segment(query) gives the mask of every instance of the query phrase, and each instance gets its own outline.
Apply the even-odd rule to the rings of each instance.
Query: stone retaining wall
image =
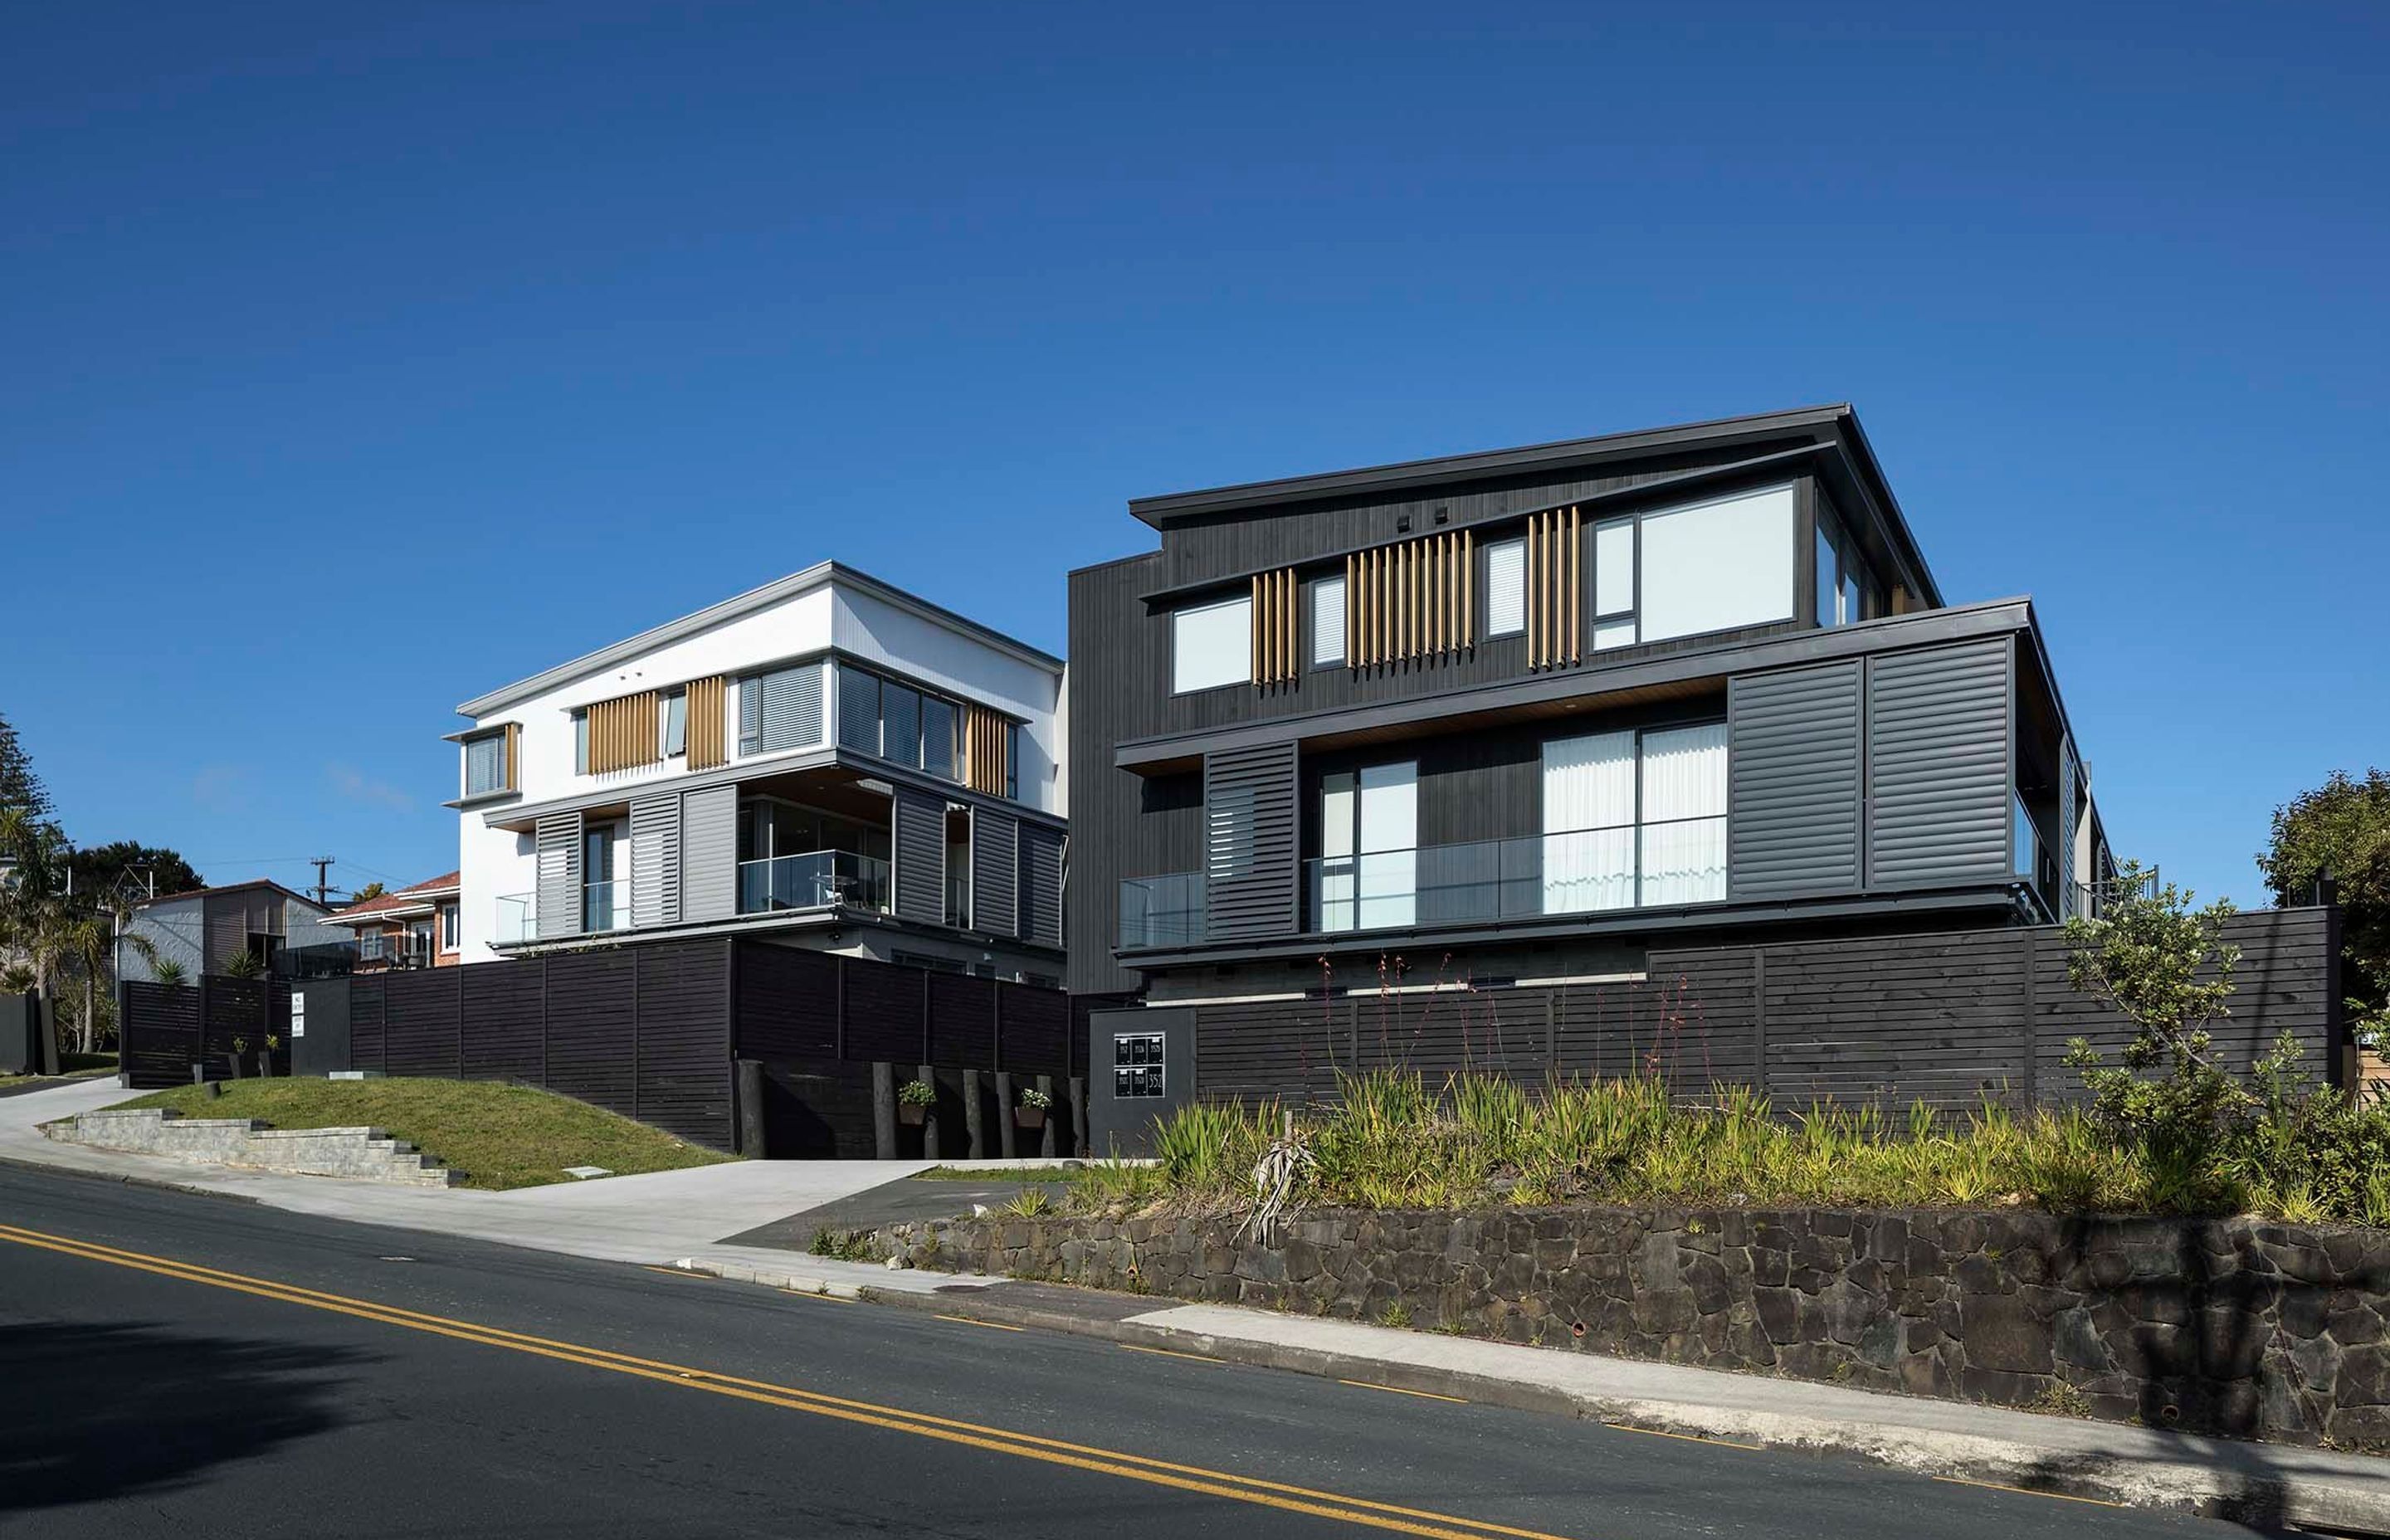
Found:
[[[324,1175],[420,1187],[451,1187],[460,1179],[457,1174],[379,1130],[363,1127],[279,1130],[249,1119],[187,1119],[168,1108],[90,1112],[45,1126],[48,1136],[58,1141],[195,1161],[297,1174]]]
[[[888,1227],[876,1236],[879,1251],[922,1266],[1040,1278],[1438,1329],[1564,1350],[1588,1351],[2254,1437],[2390,1450],[2390,1230],[2287,1226],[2237,1219],[2094,1218],[2028,1213],[1579,1209],[1451,1213],[1315,1211],[1282,1226],[1267,1246],[1239,1238],[1235,1218],[1025,1220],[996,1217]]]

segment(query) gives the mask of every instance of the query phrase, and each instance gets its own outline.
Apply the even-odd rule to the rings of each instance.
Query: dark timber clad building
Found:
[[[1361,1033],[1338,1023],[1338,999],[1465,989],[1497,1016],[1510,992],[1642,979],[1657,949],[2048,922],[2076,911],[2107,876],[2107,848],[2029,600],[1947,604],[1849,407],[1831,406],[1137,500],[1130,510],[1160,533],[1159,551],[1073,572],[1070,585],[1072,892],[1067,935],[1071,990],[1121,1001],[1092,1018],[1089,1049],[1094,1134],[1134,1147],[1151,1115],[1199,1093],[1309,1085]]]

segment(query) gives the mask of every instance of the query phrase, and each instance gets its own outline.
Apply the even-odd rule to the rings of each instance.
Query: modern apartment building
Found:
[[[1066,789],[1060,764],[1064,675],[1060,660],[845,567],[827,562],[464,702],[458,810],[462,956],[466,962],[731,930],[803,947],[1001,979],[1059,984],[1062,968],[1061,889]]]
[[[1292,1021],[1343,993],[1390,987],[1504,991],[1639,976],[1652,948],[2056,920],[2087,903],[2109,870],[2106,842],[2030,600],[1948,603],[1849,407],[1832,406],[1140,499],[1129,510],[1157,533],[1160,549],[1072,574],[1073,873],[1070,989],[1137,1002],[1097,1017],[1090,1051],[1098,1142],[1192,1089],[1197,1066],[1295,1052]]]

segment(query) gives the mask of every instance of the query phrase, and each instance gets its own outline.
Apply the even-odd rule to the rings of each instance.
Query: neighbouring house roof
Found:
[[[327,917],[328,923],[349,925],[377,923],[430,912],[441,900],[456,897],[460,888],[460,872],[452,872],[353,905]]]
[[[131,905],[135,909],[209,895],[262,889],[271,890],[312,907],[321,908],[313,898],[272,879],[260,879],[242,882],[217,885],[143,899]]]
[[[825,561],[461,703],[457,714],[479,719],[520,700],[647,653],[658,648],[822,586],[833,584],[866,594],[991,645],[1027,662],[1059,673],[1063,666],[1061,659],[839,562]]]

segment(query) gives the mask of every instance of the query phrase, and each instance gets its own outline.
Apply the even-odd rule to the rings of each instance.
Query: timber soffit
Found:
[[[457,714],[477,718],[727,622],[825,585],[848,587],[996,648],[1022,661],[1059,674],[1063,660],[842,563],[826,561],[734,597],[463,702],[456,709]]]
[[[1773,669],[1918,646],[2036,629],[2030,599],[2017,597],[1931,610],[1824,630],[1804,630],[1756,641],[1736,641],[1671,653],[1613,667],[1585,667],[1525,677],[1506,685],[1475,685],[1389,702],[1136,739],[1115,747],[1114,767],[1139,771],[1173,764],[1207,751],[1434,722],[1456,714],[1526,707],[1761,669]]]

